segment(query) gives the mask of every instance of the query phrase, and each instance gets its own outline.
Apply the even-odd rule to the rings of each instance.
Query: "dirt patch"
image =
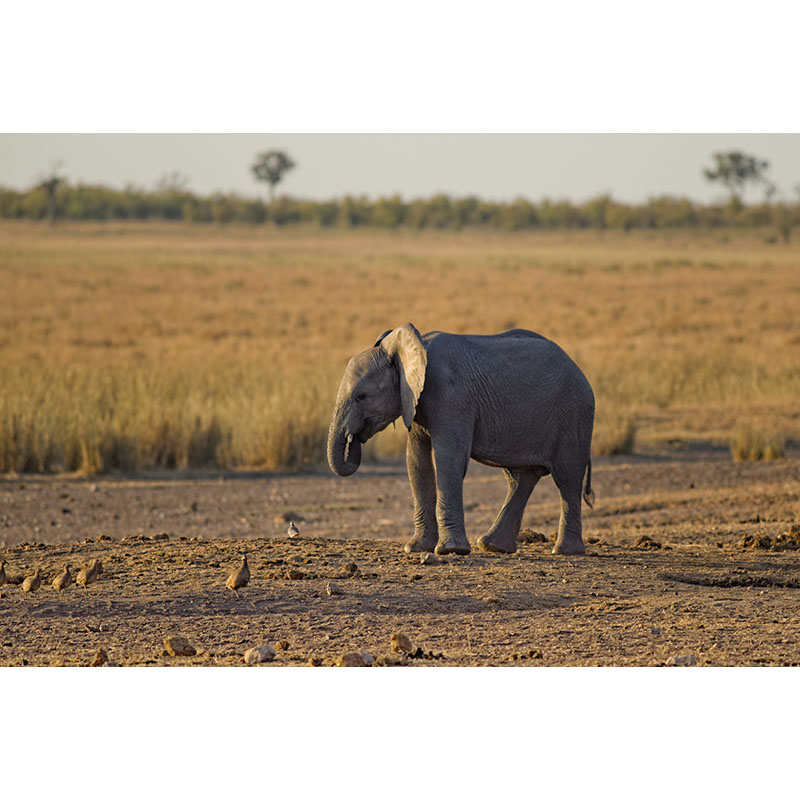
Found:
[[[800,509],[800,465],[796,460],[736,465],[710,454],[704,459],[657,456],[598,459],[592,471],[598,505],[584,515],[585,556],[552,556],[552,534],[557,528],[560,502],[550,479],[543,480],[531,499],[517,553],[438,557],[432,567],[401,548],[411,531],[411,495],[403,466],[364,467],[354,478],[249,474],[155,476],[94,480],[36,477],[0,480],[0,557],[12,582],[0,586],[0,665],[245,665],[244,653],[268,645],[276,652],[273,660],[250,659],[257,666],[328,666],[352,661],[375,667],[606,665],[739,665],[796,663],[800,623],[800,550],[774,545],[794,536]],[[491,525],[506,491],[499,471],[471,467],[464,487],[468,535],[473,542]],[[45,579],[37,591],[25,594],[18,582],[38,568],[49,580],[70,564],[73,574],[98,559],[103,571],[85,585],[69,585],[61,594]],[[252,576],[239,599],[224,584],[246,553]],[[287,539],[286,509],[298,517],[299,538]],[[740,547],[745,536],[771,539],[770,549]],[[398,653],[391,637],[400,631],[407,639]],[[166,639],[191,644],[165,649]]]

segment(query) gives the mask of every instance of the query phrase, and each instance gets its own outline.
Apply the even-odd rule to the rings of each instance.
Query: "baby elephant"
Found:
[[[462,488],[469,459],[503,469],[509,487],[505,502],[491,528],[476,542],[480,550],[514,553],[526,503],[539,479],[551,473],[561,495],[562,509],[554,554],[584,554],[581,530],[581,497],[592,506],[590,451],[594,417],[594,394],[582,371],[555,343],[533,332],[517,329],[489,336],[428,333],[423,336],[410,323],[382,334],[373,347],[350,359],[339,389],[328,437],[328,463],[335,474],[348,477],[359,468],[362,444],[400,416],[409,431],[406,459],[414,503],[415,533],[405,547],[406,552],[434,551],[439,554],[468,554],[471,549],[465,533]]]

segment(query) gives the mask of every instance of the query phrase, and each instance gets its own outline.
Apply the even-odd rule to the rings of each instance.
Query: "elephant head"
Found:
[[[339,388],[329,431],[327,451],[330,468],[335,474],[345,477],[351,475],[358,469],[361,459],[361,445],[400,416],[406,427],[410,429],[424,384],[427,361],[426,349],[416,328],[408,323],[392,331],[385,331],[372,347],[352,358],[349,362]]]

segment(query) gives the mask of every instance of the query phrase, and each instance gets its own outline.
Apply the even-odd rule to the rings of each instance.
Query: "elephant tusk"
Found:
[[[347,439],[347,443],[350,444],[353,440],[353,436],[352,434],[348,434]]]

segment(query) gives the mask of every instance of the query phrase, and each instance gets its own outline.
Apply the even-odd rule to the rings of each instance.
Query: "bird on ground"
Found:
[[[34,592],[39,589],[41,582],[41,570],[37,567],[36,573],[31,576],[27,576],[22,583],[22,588],[23,592]]]
[[[288,538],[293,539],[299,537],[300,532],[293,521],[290,521],[289,528],[288,526],[287,532]]]
[[[9,582],[7,576],[5,572],[5,567],[8,563],[4,558],[0,563],[0,585],[3,585]]]
[[[95,559],[80,569],[75,580],[77,585],[81,585],[87,588],[89,584],[95,582],[103,570],[101,562],[97,559]]]
[[[73,577],[70,571],[70,566],[68,563],[62,572],[58,574],[52,582],[53,588],[62,593],[73,581]]]
[[[231,572],[226,581],[226,587],[234,592],[239,599],[240,597],[238,589],[246,587],[250,579],[250,570],[247,561],[246,554],[242,554],[242,564],[235,570]]]

